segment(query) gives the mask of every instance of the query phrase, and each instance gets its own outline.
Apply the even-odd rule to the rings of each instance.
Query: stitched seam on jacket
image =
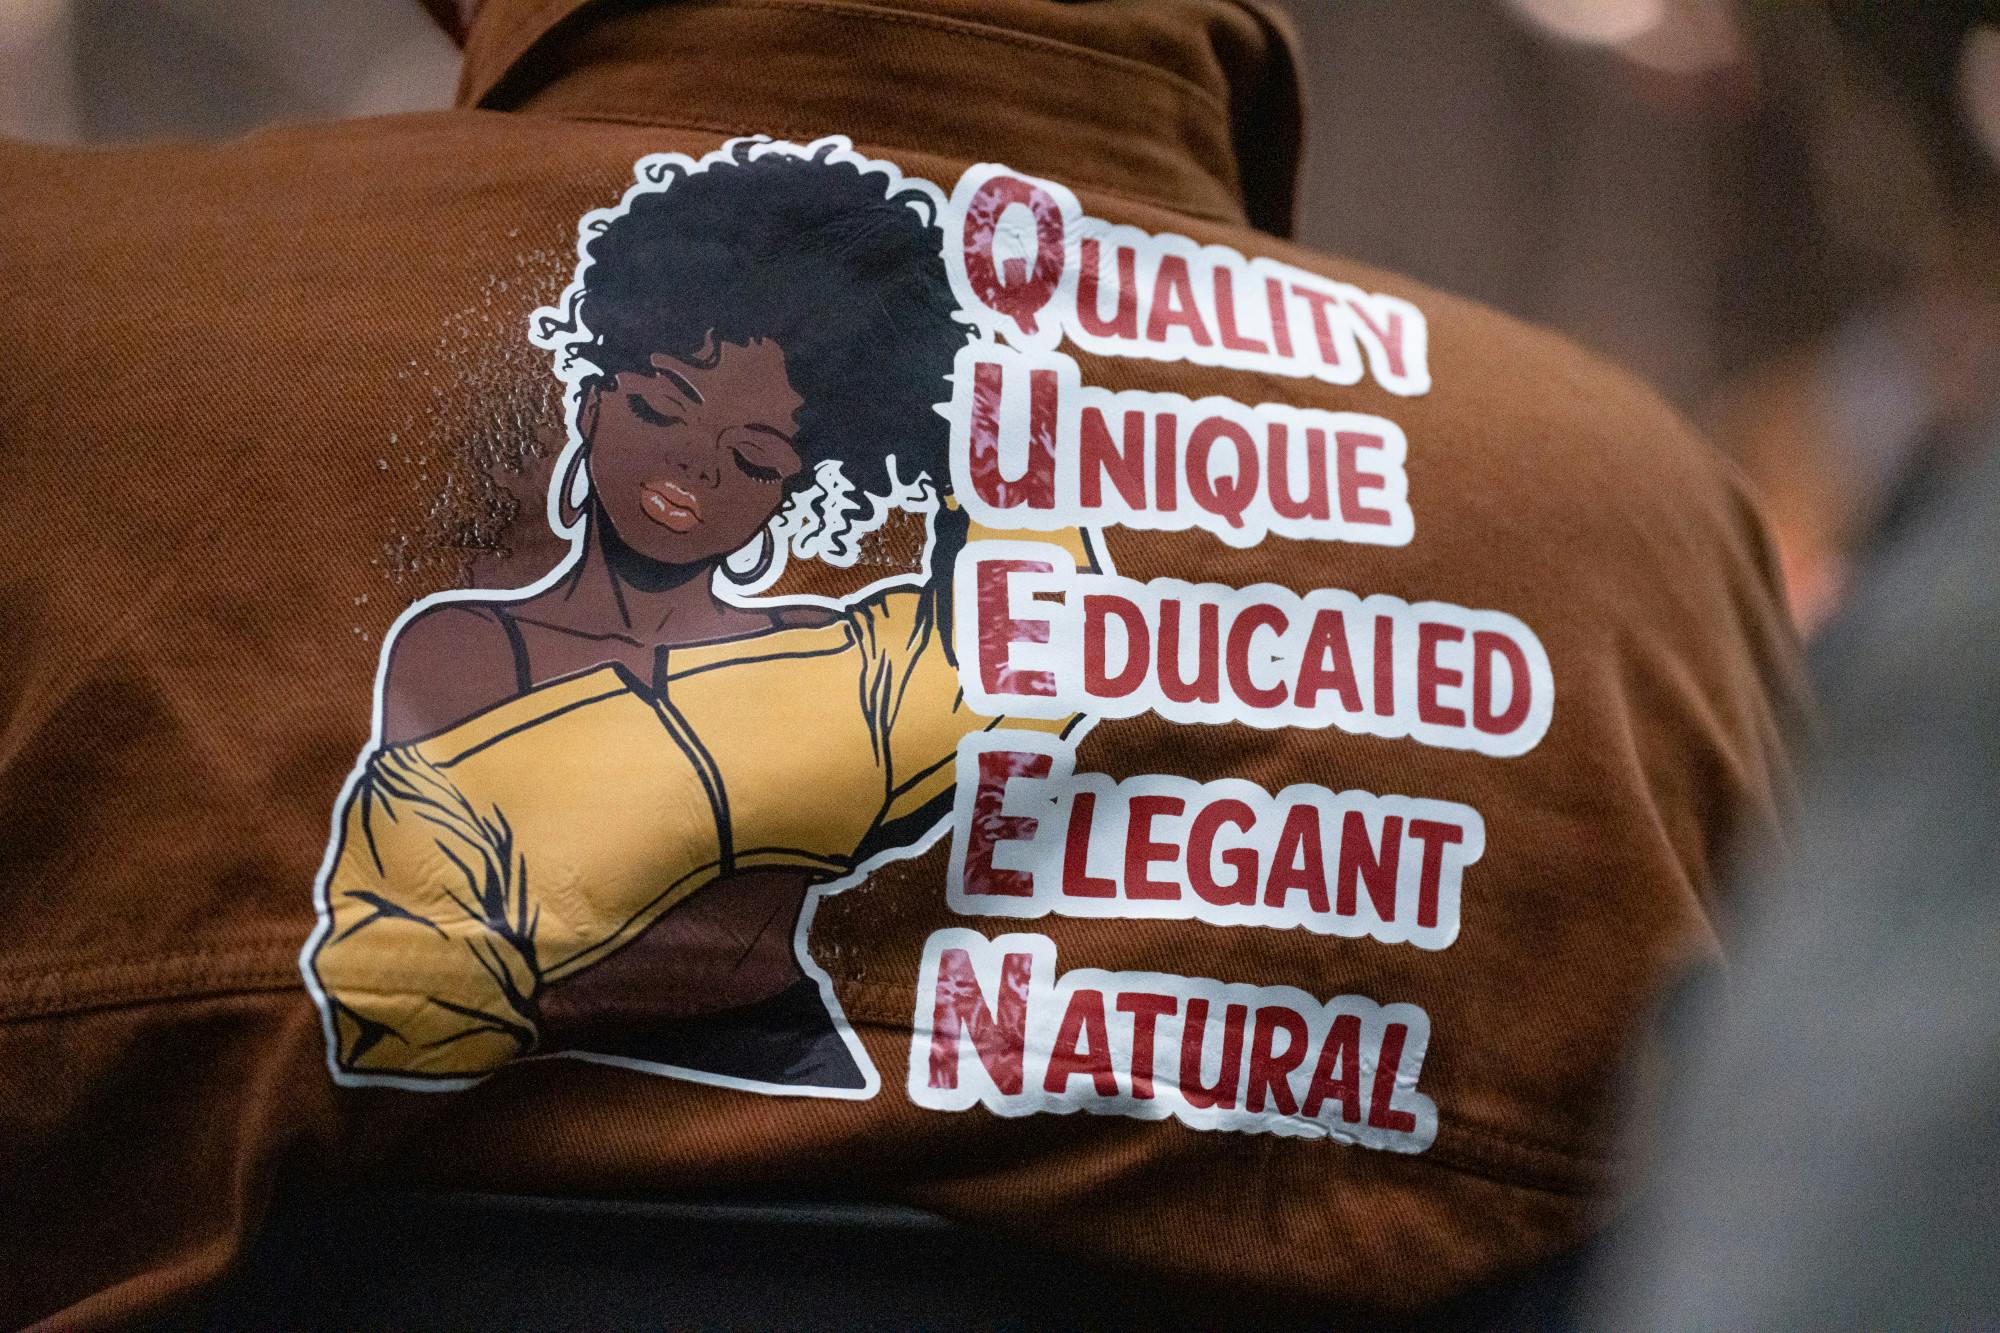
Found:
[[[1411,1156],[1413,1162],[1458,1175],[1472,1176],[1509,1187],[1572,1198],[1595,1198],[1603,1195],[1614,1164],[1608,1159],[1567,1155],[1555,1150],[1542,1150],[1543,1163],[1527,1162],[1522,1151],[1506,1146],[1494,1146],[1497,1136],[1484,1127],[1455,1120],[1448,1129],[1441,1128],[1438,1140],[1423,1153]]]
[[[840,131],[823,126],[815,127],[704,122],[681,118],[569,107],[545,112],[530,107],[508,114],[533,115],[555,120],[626,125],[637,127],[671,129],[732,136],[758,134],[805,140]],[[1235,227],[1246,226],[1241,216],[1102,184],[1084,177],[1064,173],[1063,182],[1089,192],[1173,214]],[[895,142],[872,137],[857,141],[855,147],[940,157],[936,148]]]
[[[107,962],[18,973],[0,979],[0,985],[20,991],[11,997],[0,992],[0,1024],[51,1019],[119,1007],[194,1003],[212,999],[303,990],[295,953],[288,948],[281,954],[249,955],[214,949],[154,957],[142,962]],[[1549,1194],[1590,1197],[1601,1192],[1601,1182],[1611,1165],[1608,1158],[1530,1141],[1514,1133],[1453,1117],[1431,1149],[1413,1159],[1438,1168]],[[874,1017],[847,1003],[850,1023],[907,1032],[905,1020]],[[36,982],[63,981],[59,994],[34,994]],[[177,980],[165,975],[177,966],[193,974]]]
[[[297,943],[291,942],[265,950],[215,949],[158,954],[139,960],[115,960],[42,969],[26,969],[0,974],[0,1021],[40,1018],[121,1005],[188,1001],[224,995],[304,988],[297,965]]]

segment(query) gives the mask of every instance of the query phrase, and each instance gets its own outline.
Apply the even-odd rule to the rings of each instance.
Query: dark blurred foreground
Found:
[[[393,1328],[411,1333],[501,1326],[550,1330],[627,1328],[782,1329],[1299,1329],[1467,1330],[1572,1327],[1581,1256],[1455,1303],[1417,1323],[1330,1319],[1325,1312],[1093,1266],[907,1208],[828,1203],[664,1203],[510,1198],[494,1196],[385,1194],[296,1198],[279,1208],[248,1259],[210,1303],[161,1327],[176,1330]]]

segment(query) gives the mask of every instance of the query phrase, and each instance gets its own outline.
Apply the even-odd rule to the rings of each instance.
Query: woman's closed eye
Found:
[[[778,481],[797,472],[800,467],[800,460],[793,444],[781,433],[767,426],[754,425],[729,432],[726,442],[738,466],[746,475],[761,481]]]
[[[752,478],[760,481],[777,482],[784,475],[780,468],[767,466],[757,462],[753,453],[747,453],[741,448],[732,448],[731,453],[739,469]]]
[[[683,423],[682,417],[661,412],[636,391],[626,394],[629,407],[634,416],[645,423],[657,427],[662,427]]]

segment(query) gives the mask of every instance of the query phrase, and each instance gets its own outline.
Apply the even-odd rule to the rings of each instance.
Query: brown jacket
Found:
[[[567,1194],[791,1191],[897,1199],[1115,1260],[1366,1308],[1413,1309],[1575,1246],[1606,1218],[1618,1078],[1662,983],[1715,949],[1717,857],[1782,804],[1797,658],[1756,518],[1734,474],[1647,391],[1557,340],[1470,304],[1286,243],[1298,109],[1287,44],[1268,19],[1230,0],[1063,6],[1036,0],[730,0],[644,7],[491,0],[470,34],[458,111],[265,131],[225,145],[92,152],[0,144],[0,294],[9,317],[0,406],[0,974],[0,1319],[117,1323],[197,1289],[236,1254],[278,1179]],[[1127,905],[1173,858],[1090,861],[1074,902],[1026,918],[965,909],[950,835],[820,901],[805,947],[878,1078],[872,1096],[777,1096],[600,1061],[536,1060],[450,1092],[370,1084],[394,1044],[317,993],[315,887],[349,810],[385,639],[407,607],[447,589],[523,589],[565,556],[542,505],[567,431],[565,388],[528,329],[573,277],[578,218],[617,203],[648,153],[707,154],[743,134],[806,144],[829,134],[947,195],[976,162],[1070,188],[1087,218],[1216,247],[1417,308],[1429,385],[1386,384],[1379,358],[1345,379],[1060,344],[1090,386],[1297,411],[1381,418],[1405,435],[1409,540],[1310,540],[1107,521],[1098,576],[1287,590],[1296,620],[1319,588],[1400,599],[1402,688],[1431,692],[1414,721],[1265,722],[1110,707],[1073,752],[1107,819],[1114,778],[1230,779],[1357,810],[1379,859],[1385,811],[1406,822],[1406,884],[1417,884],[1418,799],[1476,812],[1483,837],[1444,939],[1404,934],[1274,888],[1236,925]],[[1091,1025],[1028,1037],[1031,1107],[935,1109],[945,991],[964,934],[1040,937],[1031,1024],[1068,1019],[1048,984],[1086,968],[1106,995],[1146,972],[1177,1007],[1155,1027],[1162,1048],[1185,1037],[1179,978],[1209,986],[1212,1022],[1274,1061],[1285,1046],[1279,987],[1316,1052],[1354,1016],[1344,1090],[1290,1117],[1278,1082],[1255,1088],[1263,1118],[1218,1124],[1140,1104],[1127,1010],[1109,1009],[1118,1060],[1101,1097]],[[1546,652],[1546,729],[1514,754],[1481,748],[1451,677],[1524,672]],[[780,738],[722,783],[783,788],[813,828],[839,823],[815,761]],[[780,618],[779,634],[915,639],[930,602]],[[829,573],[800,561],[789,589],[829,594],[921,544],[891,527],[858,565]],[[652,956],[688,957],[716,892],[667,903]],[[817,879],[740,880],[736,901],[827,880],[867,850],[846,834]],[[536,699],[551,650],[532,623],[514,660]],[[629,671],[610,687],[661,708],[682,677],[663,666],[653,693]],[[933,668],[890,647],[867,667],[906,682]],[[1007,1028],[1006,988],[985,975],[977,995]],[[550,1050],[556,1038],[524,1028],[494,1050]],[[1081,708],[1043,710],[1023,734],[1047,736]],[[1376,891],[1343,847],[1347,898]],[[1350,635],[1390,603],[1344,603]],[[1301,302],[1290,330],[1305,357],[1313,304]],[[1040,1083],[1052,1039],[1075,1068]],[[623,825],[590,837],[621,856]]]

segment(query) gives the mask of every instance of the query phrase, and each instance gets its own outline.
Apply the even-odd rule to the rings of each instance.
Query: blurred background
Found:
[[[1838,605],[1854,574],[1986,439],[2000,392],[2000,246],[1990,225],[1982,140],[2000,139],[2000,49],[1976,39],[1928,116],[1847,60],[1818,5],[1768,0],[1293,0],[1312,112],[1300,238],[1327,250],[1386,266],[1556,328],[1650,380],[1744,466],[1772,519],[1795,612],[1809,633]],[[271,121],[368,115],[448,105],[456,78],[457,52],[411,0],[0,0],[0,132],[34,140],[88,143],[234,135]]]

